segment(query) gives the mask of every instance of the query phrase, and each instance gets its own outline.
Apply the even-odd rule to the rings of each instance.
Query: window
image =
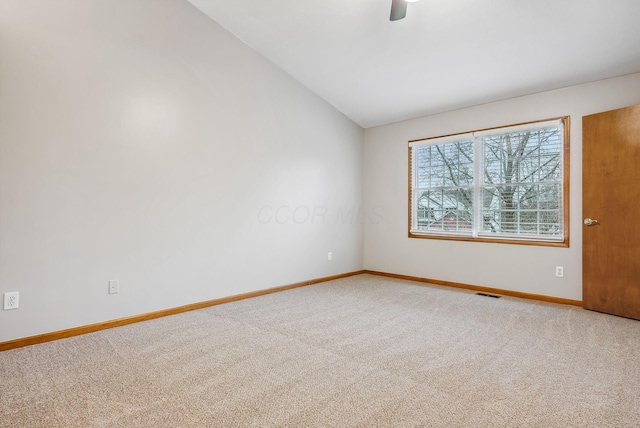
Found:
[[[491,129],[449,136],[413,141],[409,142],[410,170],[410,237],[488,241],[547,245],[568,246],[568,125],[569,117],[564,118]]]

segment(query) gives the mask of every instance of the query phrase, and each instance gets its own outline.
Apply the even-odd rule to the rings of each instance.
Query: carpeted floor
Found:
[[[478,296],[472,292],[365,275],[347,278],[63,340],[0,353],[0,427],[466,427],[640,427],[640,322],[571,307],[505,297],[500,299]]]

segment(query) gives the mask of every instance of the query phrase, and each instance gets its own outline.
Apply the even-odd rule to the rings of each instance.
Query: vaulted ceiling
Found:
[[[406,18],[395,22],[389,20],[391,0],[187,0],[210,17],[364,128],[484,103],[636,72],[640,72],[640,0],[423,0],[408,5]]]

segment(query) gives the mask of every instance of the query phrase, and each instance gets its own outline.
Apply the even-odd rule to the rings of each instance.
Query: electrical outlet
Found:
[[[327,259],[328,261],[332,261],[333,257],[332,252],[328,252]]]
[[[4,293],[4,310],[18,309],[19,305],[19,292],[6,292],[8,293]]]
[[[108,283],[108,290],[109,294],[115,294],[119,293],[119,281],[117,280],[109,280]]]
[[[562,266],[556,266],[555,270],[556,276],[557,277],[563,277],[564,275],[564,271]]]

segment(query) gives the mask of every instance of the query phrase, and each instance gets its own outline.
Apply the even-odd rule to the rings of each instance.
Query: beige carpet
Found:
[[[91,334],[0,353],[0,427],[505,427],[640,427],[640,322],[592,312],[580,308],[508,298],[494,299],[466,291],[362,275]]]

